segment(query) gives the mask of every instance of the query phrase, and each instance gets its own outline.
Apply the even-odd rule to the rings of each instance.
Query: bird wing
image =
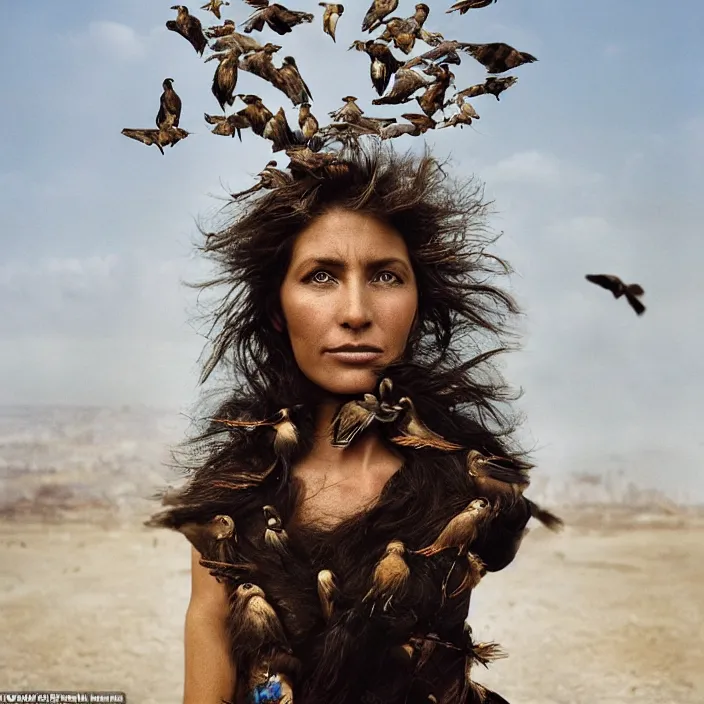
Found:
[[[263,9],[269,7],[269,0],[244,0],[245,3],[249,5],[258,9]]]
[[[617,290],[622,283],[618,277],[611,275],[602,274],[596,275],[589,274],[584,277],[589,281],[604,288],[613,292]]]

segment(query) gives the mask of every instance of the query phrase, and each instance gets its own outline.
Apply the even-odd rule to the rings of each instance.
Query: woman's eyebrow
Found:
[[[340,259],[332,257],[312,257],[302,261],[297,268],[302,269],[312,265],[321,266],[327,266],[333,268],[342,269],[346,268],[345,262]],[[407,269],[408,265],[404,260],[396,257],[386,257],[370,260],[366,264],[367,268],[377,268],[394,264],[399,265]]]

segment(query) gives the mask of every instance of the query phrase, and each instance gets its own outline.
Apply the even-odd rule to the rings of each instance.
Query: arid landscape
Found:
[[[63,408],[35,409],[13,407],[0,413],[0,663],[0,689],[124,690],[129,701],[150,704],[181,701],[183,681],[183,618],[190,590],[188,545],[182,535],[150,530],[140,524],[151,508],[146,498],[168,478],[166,446],[180,437],[188,422],[177,414],[138,407],[116,410]],[[545,482],[535,484],[534,498],[544,498],[567,519],[567,528],[557,536],[538,526],[530,532],[516,561],[503,572],[486,577],[474,594],[469,618],[479,639],[499,641],[510,655],[475,676],[516,704],[622,704],[700,704],[704,701],[704,589],[704,510],[676,505],[665,497],[604,476],[573,476],[571,493],[559,492]]]

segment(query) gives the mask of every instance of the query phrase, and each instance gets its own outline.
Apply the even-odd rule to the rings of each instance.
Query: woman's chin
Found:
[[[371,370],[351,370],[347,371],[337,371],[317,380],[316,383],[326,391],[331,394],[344,396],[353,395],[361,395],[365,393],[375,393],[377,385],[377,375]]]

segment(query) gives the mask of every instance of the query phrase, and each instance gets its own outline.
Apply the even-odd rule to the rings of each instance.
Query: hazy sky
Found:
[[[699,280],[703,266],[704,172],[704,6],[696,0],[665,4],[651,0],[568,2],[561,0],[506,0],[462,16],[444,14],[451,0],[432,2],[427,28],[467,42],[504,41],[541,59],[514,71],[520,81],[497,102],[488,95],[472,101],[482,118],[472,128],[444,130],[428,136],[440,156],[452,155],[455,173],[481,176],[497,209],[492,225],[506,233],[496,247],[517,269],[511,285],[527,313],[525,349],[506,362],[509,380],[524,388],[525,434],[539,464],[550,472],[622,466],[644,481],[704,499],[703,458],[704,319]],[[179,281],[197,278],[206,270],[194,256],[195,222],[223,206],[214,196],[247,187],[270,155],[268,143],[246,132],[241,143],[210,135],[201,114],[220,112],[209,88],[215,63],[203,64],[186,41],[163,27],[175,14],[166,3],[138,0],[39,2],[5,6],[0,57],[5,68],[0,83],[5,108],[0,115],[0,403],[143,403],[187,409],[197,397],[197,359],[204,341],[188,323],[195,298]],[[314,0],[291,0],[290,7],[315,12],[315,24],[298,27],[285,39],[264,31],[294,56],[315,97],[314,112],[324,120],[345,94],[356,94],[368,115],[397,114],[403,110],[373,107],[367,56],[345,50],[360,34],[359,23],[367,2],[350,4],[339,24],[337,45],[320,32],[320,9]],[[172,77],[184,103],[181,125],[194,133],[164,156],[120,135],[121,127],[153,127],[163,78]],[[583,280],[586,273],[614,273],[645,286],[647,313],[638,319],[626,304]],[[273,110],[284,104],[293,124],[296,114],[283,95],[252,75],[241,74],[238,90],[258,93]],[[470,58],[454,69],[458,89],[483,80],[484,69]],[[234,0],[224,15],[242,22],[250,8]],[[411,15],[414,3],[403,0],[396,15]],[[414,145],[406,136],[395,143],[400,149]]]

